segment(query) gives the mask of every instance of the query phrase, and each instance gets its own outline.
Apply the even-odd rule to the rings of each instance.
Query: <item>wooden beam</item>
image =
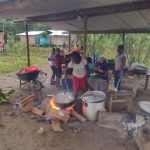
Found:
[[[25,23],[25,27],[26,33],[26,41],[27,55],[28,67],[30,66],[30,55],[29,42],[28,30],[28,26],[26,21]]]
[[[40,16],[30,17],[29,16],[28,21],[45,22],[54,22],[65,21],[74,20],[78,18],[79,16],[83,18],[85,17],[83,16],[92,17],[106,15],[113,14],[129,12],[134,11],[148,9],[150,9],[150,1],[148,0],[142,0],[140,1],[134,1],[128,2],[117,4],[110,5],[106,6],[101,6],[89,8],[87,8],[76,10],[65,12],[58,13],[45,15]]]
[[[84,16],[84,18],[83,22],[84,20],[83,25],[83,31],[84,35],[83,48],[83,55],[86,56],[87,46],[87,16]]]

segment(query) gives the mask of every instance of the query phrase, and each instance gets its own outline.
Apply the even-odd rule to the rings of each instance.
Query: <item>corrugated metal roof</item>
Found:
[[[52,32],[52,33],[48,35],[52,36],[66,36],[69,34],[65,31],[61,31],[51,30],[46,30]],[[30,36],[38,35],[44,32],[45,31],[29,31],[28,34]],[[22,33],[16,34],[20,36],[24,36],[27,34],[24,32]]]
[[[37,0],[31,0],[33,1],[27,0],[2,0],[0,3],[1,8],[0,11],[1,17],[29,17],[36,16],[38,17],[28,18],[31,21],[35,20],[36,21],[43,19],[42,21],[47,21],[46,23],[50,28],[54,29],[65,30],[73,32],[78,32],[83,31],[83,21],[82,17],[84,16],[84,12],[88,13],[88,10],[90,10],[88,21],[88,31],[97,31],[101,33],[108,31],[108,32],[129,31],[149,31],[150,29],[150,0],[93,0],[54,0],[56,1],[48,0],[41,1]],[[104,6],[111,6],[107,10],[105,14],[103,14],[103,11],[99,12],[95,15],[94,13],[100,9],[105,11],[105,8],[98,8]],[[136,9],[133,9],[136,2],[144,3],[149,5],[145,5],[140,9],[136,4]],[[130,11],[126,10],[126,1],[130,5],[129,10]],[[119,5],[123,4],[121,8],[117,7],[112,8],[113,5]],[[42,17],[41,15],[52,15],[50,19],[46,16]],[[49,19],[54,20],[58,21],[48,22]],[[83,13],[81,18],[80,13]],[[66,20],[67,21],[61,21],[59,20]],[[79,12],[79,18],[77,17]],[[95,7],[95,12],[93,11]],[[93,8],[92,10],[89,8]],[[65,18],[67,14],[67,18]]]
[[[88,30],[91,31],[104,31],[108,30],[108,31],[112,30],[113,31],[118,30],[139,29],[150,29],[150,10],[144,10],[140,11],[136,11],[123,13],[115,14],[111,15],[99,16],[88,18]],[[76,21],[72,21],[56,22],[52,22],[46,23],[49,27],[66,30],[71,31],[82,31],[83,29],[83,20],[74,20]]]
[[[44,32],[45,31],[29,31],[28,34],[30,36],[38,35]],[[22,33],[16,34],[20,36],[25,36],[27,34],[24,32]]]
[[[47,14],[64,12],[68,11],[81,9],[86,8],[101,6],[109,5],[113,4],[117,4],[125,2],[129,2],[136,1],[138,0],[0,0],[0,7],[1,5],[0,14],[0,18],[6,17],[7,18],[11,17],[15,18],[20,17],[18,18],[24,17],[28,17],[42,15]]]

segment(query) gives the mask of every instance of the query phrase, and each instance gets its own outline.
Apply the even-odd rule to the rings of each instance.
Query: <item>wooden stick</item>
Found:
[[[86,122],[87,119],[85,118],[81,115],[73,110],[71,110],[71,114],[79,120],[79,121],[83,123]]]

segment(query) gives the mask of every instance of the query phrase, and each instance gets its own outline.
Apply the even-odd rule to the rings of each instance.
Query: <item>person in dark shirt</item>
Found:
[[[60,54],[60,50],[58,47],[56,50],[56,54],[54,58],[55,69],[56,81],[56,87],[59,88],[60,88],[60,81],[62,73],[62,56]]]

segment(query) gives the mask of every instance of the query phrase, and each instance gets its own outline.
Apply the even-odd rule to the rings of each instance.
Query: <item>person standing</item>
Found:
[[[55,65],[54,60],[55,52],[55,48],[52,48],[52,52],[49,54],[48,61],[52,71],[52,74],[50,83],[52,86],[55,82]]]
[[[56,88],[60,88],[60,81],[62,74],[62,56],[60,54],[60,48],[58,48],[57,47],[56,52],[54,59],[55,67],[56,81]]]
[[[115,86],[116,90],[119,90],[120,88],[121,79],[122,79],[124,72],[125,67],[126,69],[126,57],[124,53],[124,45],[119,45],[117,49],[117,56],[115,60],[115,70],[114,74],[115,78]]]
[[[86,76],[87,72],[86,70],[87,60],[82,57],[81,56],[79,52],[75,51],[72,54],[72,59],[70,63],[68,64],[68,68],[72,68],[73,70],[73,90],[75,98],[76,100],[78,96],[78,92],[81,91],[82,93],[85,92],[87,83],[87,78]]]

